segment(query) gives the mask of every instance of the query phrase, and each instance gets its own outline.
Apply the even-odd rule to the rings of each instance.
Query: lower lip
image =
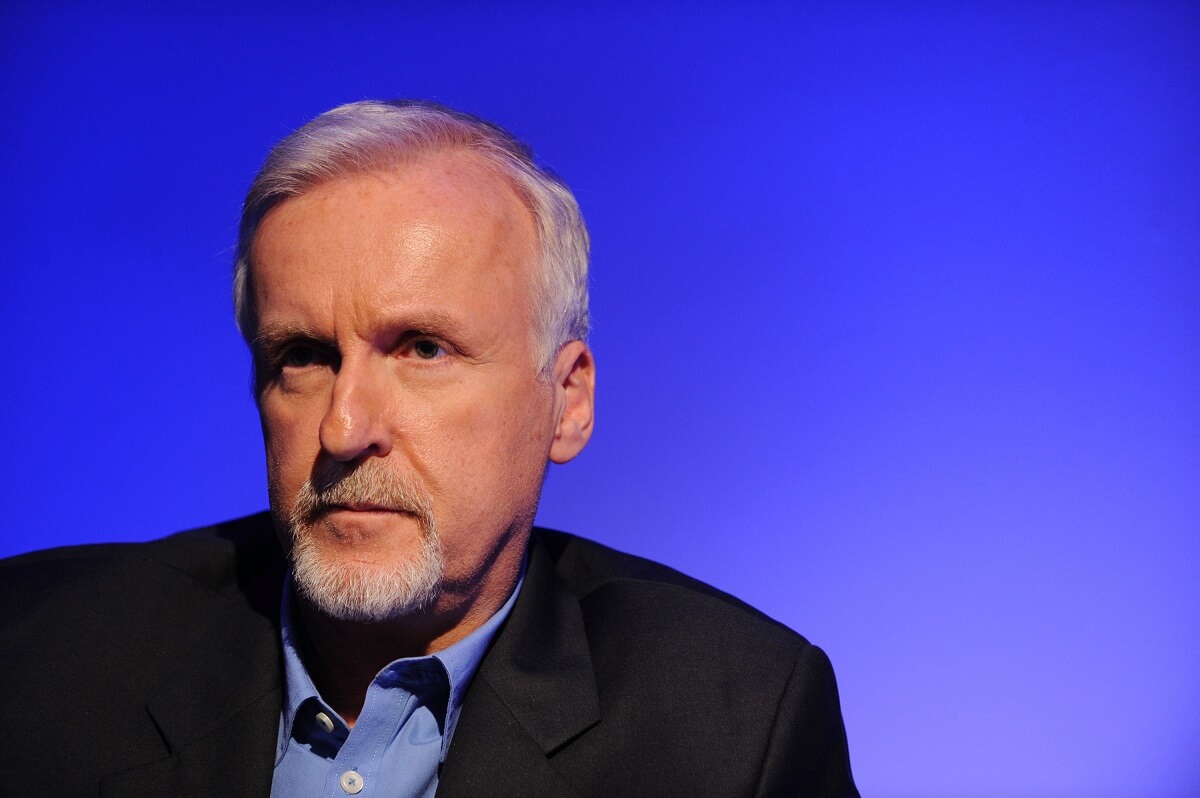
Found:
[[[340,513],[346,513],[356,515],[385,515],[406,514],[404,511],[395,509],[370,507],[372,508],[355,508],[340,506],[329,509],[329,514]]]
[[[410,513],[397,510],[371,509],[356,509],[337,507],[326,511],[316,522],[324,531],[323,537],[329,538],[332,545],[347,545],[355,547],[363,545],[373,545],[382,540],[406,540],[423,534],[423,523]]]
[[[349,527],[361,525],[372,528],[379,527],[385,527],[390,528],[399,523],[418,520],[412,513],[401,510],[374,509],[354,509],[342,507],[337,507],[327,511],[322,515],[326,521],[335,525]]]

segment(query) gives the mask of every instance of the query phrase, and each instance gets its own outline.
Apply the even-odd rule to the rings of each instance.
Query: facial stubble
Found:
[[[376,622],[410,616],[430,607],[441,593],[445,568],[443,553],[428,492],[412,478],[387,472],[381,461],[369,459],[350,466],[334,463],[320,466],[301,488],[283,520],[292,541],[291,556],[294,582],[301,595],[327,616],[341,620]],[[338,507],[368,505],[413,518],[420,533],[416,551],[401,559],[377,562],[346,555],[354,546],[366,544],[340,531],[328,514]]]

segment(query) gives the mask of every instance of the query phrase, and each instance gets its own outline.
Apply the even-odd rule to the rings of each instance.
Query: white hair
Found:
[[[305,482],[288,511],[274,484],[270,486],[272,508],[288,534],[295,587],[327,616],[341,620],[382,621],[407,617],[426,610],[437,600],[443,588],[445,561],[432,501],[428,491],[412,476],[387,471],[381,460],[372,458],[354,465],[326,461],[317,466],[315,474]],[[411,517],[419,529],[419,545],[406,557],[380,562],[366,562],[359,558],[347,558],[339,549],[348,545],[336,524],[328,518],[329,511],[340,505],[364,501]]]
[[[470,115],[429,102],[409,100],[379,101],[370,100],[343,105],[320,115],[275,145],[252,183],[243,205],[236,250],[233,292],[237,324],[248,343],[256,336],[257,313],[253,303],[251,250],[256,233],[267,212],[283,202],[339,178],[396,168],[428,154],[454,150],[473,152],[502,175],[522,199],[534,219],[540,250],[535,272],[532,301],[536,351],[544,375],[548,375],[559,347],[573,340],[586,340],[589,324],[587,280],[589,236],[577,203],[569,188],[549,170],[536,164],[529,148],[499,126]]]

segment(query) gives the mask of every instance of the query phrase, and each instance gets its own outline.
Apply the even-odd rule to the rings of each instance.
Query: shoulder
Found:
[[[0,560],[0,573],[11,579],[26,574],[63,574],[86,574],[127,567],[154,566],[176,570],[207,582],[218,582],[230,564],[245,556],[270,556],[272,548],[279,549],[270,533],[271,526],[268,514],[264,512],[231,521],[185,531],[152,541],[140,543],[98,543],[38,550]]]
[[[150,542],[93,544],[46,549],[0,560],[0,601],[29,605],[58,595],[69,596],[82,591],[88,592],[127,589],[130,583],[143,586],[176,587],[184,591],[205,590],[219,594],[237,590],[239,575],[269,567],[271,562],[282,558],[266,512],[236,520],[182,532]],[[125,593],[123,598],[126,603],[140,596]]]
[[[237,684],[257,684],[254,670],[242,667],[231,676],[218,666],[206,666],[214,651],[235,662],[239,651],[261,658],[271,679],[281,583],[272,575],[282,562],[266,516],[256,516],[143,543],[86,545],[40,551],[0,561],[0,677],[0,691],[10,699],[0,709],[0,724],[23,731],[0,762],[0,793],[44,762],[49,751],[71,751],[71,756],[45,778],[49,793],[65,794],[110,773],[165,757],[162,730],[146,709],[159,696],[173,697],[170,687],[183,681],[225,695]],[[214,717],[224,710],[215,704],[209,708]]]
[[[810,645],[803,637],[738,598],[662,564],[617,550],[581,537],[551,530],[536,529],[535,540],[547,552],[564,587],[577,597],[592,623],[603,622],[600,615],[616,618],[628,630],[628,624],[644,625],[667,635],[671,643],[703,637],[711,658],[713,640],[724,641],[732,646],[752,643],[760,653],[765,645],[771,655],[795,651]]]
[[[799,634],[738,599],[672,568],[568,534],[537,530],[535,546],[544,550],[553,564],[559,590],[569,593],[578,604],[582,626],[604,701],[632,701],[649,707],[665,701],[671,705],[671,716],[678,719],[684,706],[693,706],[698,724],[709,711],[708,698],[713,695],[738,696],[732,716],[750,725],[774,715],[777,701],[795,677],[809,682],[812,663],[828,663],[822,651]],[[819,683],[825,674],[814,673]]]
[[[38,551],[0,561],[0,647],[21,652],[27,662],[36,651],[46,656],[67,656],[78,653],[94,658],[99,651],[121,652],[115,641],[126,640],[146,662],[151,649],[160,650],[194,632],[196,623],[231,605],[246,604],[257,575],[270,574],[273,560],[283,561],[265,513],[144,543],[82,545]],[[145,641],[146,651],[133,641]]]
[[[564,592],[577,601],[595,686],[600,722],[556,757],[563,771],[598,795],[612,785],[624,785],[620,791],[665,795],[704,794],[854,795],[833,669],[823,651],[800,635],[733,596],[668,567],[572,535],[536,529],[533,552],[550,560],[560,596]],[[606,763],[594,786],[587,762]]]

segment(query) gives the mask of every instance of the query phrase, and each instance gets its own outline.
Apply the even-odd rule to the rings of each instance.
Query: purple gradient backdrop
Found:
[[[348,2],[324,10],[283,4],[176,11],[110,4],[8,2],[0,12],[4,249],[1,331],[13,367],[2,387],[9,446],[0,474],[9,501],[0,530],[0,555],[78,541],[143,539],[264,508],[264,470],[244,351],[231,320],[228,259],[241,195],[270,143],[324,108],[361,97],[420,96],[439,100],[499,121],[527,139],[576,189],[594,234],[594,345],[601,369],[598,435],[578,462],[551,471],[539,520],[669,563],[745,598],[827,648],[838,670],[856,777],[866,796],[1188,796],[1200,794],[1200,232],[1200,8],[1191,2],[920,4],[900,12],[834,3],[744,10],[713,2],[686,13],[664,4],[583,10],[523,3],[428,7]]]

